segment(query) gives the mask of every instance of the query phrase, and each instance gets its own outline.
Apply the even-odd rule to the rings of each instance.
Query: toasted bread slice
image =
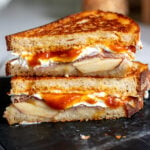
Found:
[[[105,47],[115,51],[118,52],[123,49],[124,50],[133,49],[130,47],[136,47],[139,43],[139,38],[140,29],[137,23],[127,17],[120,14],[113,13],[109,12],[105,12],[98,10],[93,11],[88,11],[82,12],[72,15],[43,26],[32,29],[18,33],[6,36],[7,48],[12,51],[16,53],[20,54],[24,51],[33,53],[53,51],[60,51],[84,48],[88,46],[97,45],[97,47]]]
[[[13,95],[18,95],[22,94],[31,95],[43,93],[87,93],[104,92],[110,95],[134,96],[138,96],[141,94],[143,95],[145,90],[147,90],[148,85],[146,71],[143,72],[139,74],[134,74],[124,78],[104,78],[84,77],[71,77],[67,78],[63,77],[13,77],[11,81],[11,89],[10,94]]]
[[[42,101],[35,100],[35,101],[31,103],[25,102],[14,103],[7,107],[5,113],[4,111],[4,116],[7,120],[10,125],[15,124],[28,124],[46,122],[55,122],[76,121],[82,121],[87,120],[85,121],[91,120],[112,119],[116,119],[122,117],[130,117],[141,109],[143,108],[143,100],[140,98],[136,98],[132,97],[129,101],[123,101],[124,103],[118,107],[104,107],[94,106],[90,107],[82,105],[64,110],[56,110],[49,107]]]

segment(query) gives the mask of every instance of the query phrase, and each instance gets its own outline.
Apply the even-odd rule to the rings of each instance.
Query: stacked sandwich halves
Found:
[[[140,40],[140,30],[138,24],[129,18],[122,15],[109,12],[105,12],[99,11],[91,11],[83,12],[66,17],[57,21],[37,28],[6,36],[7,47],[11,52],[19,57],[8,62],[6,66],[7,75],[13,76],[11,80],[11,89],[9,93],[12,103],[6,109],[3,116],[8,120],[9,124],[22,123],[49,122],[87,120],[113,119],[123,117],[130,117],[137,112],[143,107],[143,97],[145,92],[149,87],[148,70],[148,66],[139,62],[134,61],[135,51],[142,48]]]

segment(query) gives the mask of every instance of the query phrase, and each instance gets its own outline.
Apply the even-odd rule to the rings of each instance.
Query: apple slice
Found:
[[[89,73],[103,71],[113,70],[116,67],[121,63],[122,59],[117,59],[109,58],[101,59],[97,57],[96,58],[92,58],[84,60],[79,62],[76,62],[72,65],[75,66],[80,72],[85,73]]]
[[[33,115],[43,117],[49,117],[47,118],[55,116],[55,115],[59,112],[55,110],[46,105],[44,102],[36,100],[30,100],[30,102],[24,102],[17,103],[13,103],[13,107],[14,106],[21,112],[25,114]],[[31,103],[31,101],[32,101],[34,102]]]

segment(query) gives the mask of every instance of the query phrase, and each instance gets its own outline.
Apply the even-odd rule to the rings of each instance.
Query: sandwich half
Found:
[[[62,77],[13,77],[11,81],[11,89],[9,94],[11,98],[12,103],[6,109],[4,113],[4,117],[8,120],[9,124],[16,124],[32,123],[49,122],[80,121],[89,120],[112,119],[116,119],[122,117],[130,117],[141,109],[143,108],[143,98],[145,90],[149,89],[149,84],[147,81],[148,77],[147,66],[143,65],[143,70],[127,77],[121,78],[106,78],[84,77],[68,77],[70,78]]]
[[[136,62],[133,62],[135,56],[136,50],[142,48],[142,45],[140,41],[140,29],[137,23],[131,19],[122,15],[114,13],[97,10],[98,11],[91,11],[81,12],[61,19],[46,25],[25,31],[10,35],[6,36],[7,49],[20,58],[17,58],[8,62],[6,68],[7,75],[16,76],[80,76],[84,76],[113,77],[125,77],[131,74],[135,71],[137,64]]]

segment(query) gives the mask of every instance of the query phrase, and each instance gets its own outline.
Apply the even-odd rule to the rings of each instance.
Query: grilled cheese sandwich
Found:
[[[4,116],[10,124],[38,123],[41,122],[76,121],[108,119],[114,119],[122,117],[130,117],[141,109],[143,108],[143,98],[145,91],[150,88],[149,79],[148,65],[134,61],[136,51],[142,48],[142,44],[140,40],[140,29],[137,23],[131,19],[119,14],[97,10],[95,11],[87,11],[68,16],[46,25],[18,33],[6,36],[7,49],[17,56],[17,58],[10,61],[6,64],[6,74],[13,76],[11,79],[11,88],[9,94],[11,97],[12,104],[5,109]]]

